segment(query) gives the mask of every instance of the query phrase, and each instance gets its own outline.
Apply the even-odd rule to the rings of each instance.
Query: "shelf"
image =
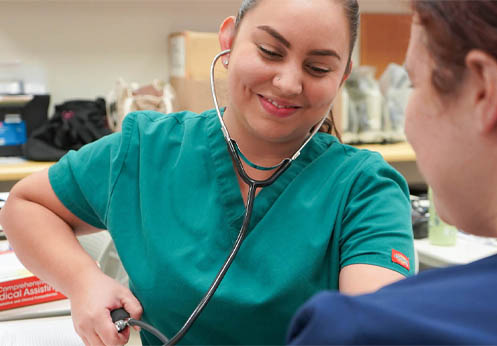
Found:
[[[358,145],[354,146],[361,149],[367,149],[372,151],[379,152],[387,162],[414,162],[416,159],[415,153],[411,146],[406,142],[390,144],[378,144]]]
[[[55,162],[44,162],[24,161],[9,163],[2,163],[0,160],[0,181],[12,181],[19,180],[35,172],[40,171],[51,166]],[[359,145],[355,147],[359,148],[379,152],[387,162],[414,162],[416,158],[413,150],[408,143],[397,143],[395,144],[381,144]]]
[[[0,163],[0,181],[14,181],[19,180],[31,174],[42,170],[49,167],[55,163],[53,162],[45,162],[23,161],[25,162],[5,163]]]
[[[0,95],[0,105],[14,106],[18,105],[22,105],[32,100],[33,99],[33,95]]]

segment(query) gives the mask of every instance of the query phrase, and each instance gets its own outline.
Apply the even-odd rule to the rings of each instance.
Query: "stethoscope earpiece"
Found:
[[[214,104],[224,137],[227,143],[232,142],[232,140],[222,118],[221,112],[219,107],[215,89],[214,76],[215,66],[218,59],[223,56],[228,54],[232,51],[228,49],[217,54],[214,58],[211,65],[210,76],[211,91]],[[265,170],[271,170],[282,166],[286,162],[291,162],[298,158],[301,151],[319,130],[326,119],[326,115],[325,115],[300,147],[291,158],[285,159],[275,166],[271,167],[262,167],[252,163],[242,154],[241,150],[237,146],[238,152],[236,150],[231,154],[239,157],[239,152],[244,162],[255,168]],[[248,177],[245,177],[245,173],[242,168],[237,168],[243,180],[252,180]],[[223,63],[226,67],[229,63],[228,59],[223,60]],[[233,146],[227,145],[230,150]],[[271,180],[270,178],[265,181]],[[263,181],[259,182],[263,184]],[[243,171],[242,175],[241,171]]]

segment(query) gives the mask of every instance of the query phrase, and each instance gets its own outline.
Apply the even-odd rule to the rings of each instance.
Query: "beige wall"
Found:
[[[52,105],[71,98],[90,98],[107,95],[117,78],[121,77],[128,81],[148,82],[155,78],[167,79],[167,37],[169,33],[186,29],[197,31],[217,31],[220,23],[226,16],[235,14],[242,0],[0,0],[0,63],[5,62],[19,61],[29,69],[29,74],[35,78],[45,80],[48,90],[52,95]],[[405,0],[359,0],[363,11],[397,12],[405,10]]]
[[[360,6],[361,12],[377,13],[381,12],[382,13],[405,13],[409,12],[409,0],[358,0]]]
[[[54,104],[70,98],[91,98],[101,95],[105,96],[112,87],[117,78],[122,77],[127,81],[148,82],[155,78],[167,79],[167,37],[170,32],[186,29],[202,31],[217,31],[219,24],[226,16],[236,13],[238,1],[108,1],[51,1],[47,0],[27,1],[0,1],[0,62],[20,61],[37,75],[41,70]]]
[[[167,56],[167,38],[169,33],[187,29],[197,31],[216,31],[225,16],[235,15],[241,0],[0,0],[0,63],[18,61],[29,67],[31,76],[45,79],[48,90],[52,95],[52,105],[73,98],[92,98],[106,95],[120,76],[128,81],[146,83],[155,78],[168,79]],[[359,0],[362,12],[407,12],[406,0]],[[410,180],[419,181],[414,164],[399,168]],[[359,50],[354,60],[358,61]]]

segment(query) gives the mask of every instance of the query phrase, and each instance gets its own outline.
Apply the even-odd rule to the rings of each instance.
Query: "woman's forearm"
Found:
[[[82,281],[89,277],[99,269],[95,262],[84,250],[79,243],[70,225],[52,211],[44,206],[20,197],[14,193],[10,195],[0,214],[0,221],[11,245],[22,263],[32,272],[43,280],[51,284],[56,289],[68,296],[75,290],[81,287]]]

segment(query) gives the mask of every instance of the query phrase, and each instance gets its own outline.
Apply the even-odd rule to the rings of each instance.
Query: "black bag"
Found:
[[[27,140],[23,147],[23,154],[27,159],[37,161],[57,161],[70,150],[75,150],[106,135],[112,133],[107,126],[105,100],[102,98],[98,98],[94,101],[88,100],[71,100],[55,106],[55,112],[51,118],[32,133]]]

